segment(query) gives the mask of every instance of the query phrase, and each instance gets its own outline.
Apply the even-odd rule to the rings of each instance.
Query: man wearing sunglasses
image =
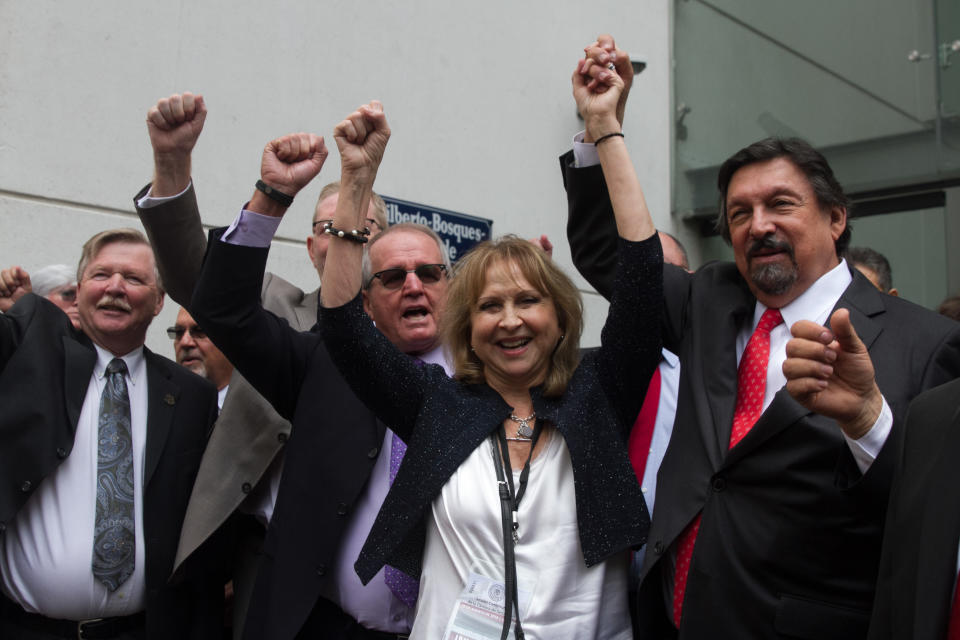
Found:
[[[218,390],[218,407],[222,409],[234,368],[224,355],[210,340],[185,308],[180,307],[175,324],[167,329],[167,335],[173,342],[176,362],[196,374],[209,380]]]
[[[286,640],[299,636],[333,638],[383,638],[378,632],[407,633],[413,609],[389,591],[382,580],[371,588],[362,588],[351,565],[388,488],[392,441],[390,432],[357,400],[323,352],[312,360],[303,395],[318,402],[293,410],[264,391],[279,413],[243,377],[259,385],[283,387],[283,381],[262,375],[275,354],[269,352],[268,335],[230,336],[224,340],[213,324],[200,323],[243,375],[234,371],[227,398],[205,454],[184,523],[176,562],[184,561],[239,505],[242,557],[252,560],[234,567],[234,637]],[[155,181],[135,198],[141,219],[154,245],[163,278],[171,296],[199,319],[199,309],[190,306],[206,243],[190,179],[190,156],[207,114],[202,98],[185,93],[162,99],[148,112],[148,127],[155,158]],[[427,264],[444,264],[439,240],[420,231],[401,234],[375,251],[374,272],[395,268],[414,270],[399,288],[383,288],[383,273],[369,285],[371,312],[380,328],[408,338],[427,362],[436,357],[437,323],[446,278],[427,284],[434,270],[415,270]],[[316,323],[318,290],[308,294],[270,273],[257,272],[255,284],[243,278],[250,266],[231,264],[217,293],[201,299],[199,305],[251,286],[260,303],[255,311],[281,318],[293,329],[306,332]],[[313,267],[322,272],[329,239],[323,227],[332,217],[340,193],[336,183],[321,190],[307,246]],[[417,257],[389,255],[390,244],[408,235],[434,242]],[[374,196],[366,225],[374,236],[387,226],[382,200]],[[268,233],[260,249],[231,247],[265,255],[273,233]],[[262,182],[283,192],[283,186],[264,173]],[[321,165],[327,153],[321,142],[314,159]],[[265,153],[264,161],[282,163]],[[254,199],[267,197],[258,189]],[[403,312],[389,312],[402,304]],[[251,390],[240,393],[240,384]]]
[[[432,230],[422,225],[402,223],[393,226],[373,239],[364,258],[363,295],[365,310],[382,333],[404,353],[416,356],[425,362],[440,364],[444,362],[439,345],[439,319],[442,313],[447,289],[447,277],[450,272],[450,262],[440,240]]]

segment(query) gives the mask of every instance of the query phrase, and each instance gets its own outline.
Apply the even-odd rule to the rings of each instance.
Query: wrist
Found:
[[[588,118],[585,122],[585,135],[584,142],[594,142],[601,137],[613,133],[621,133],[622,127],[615,117],[611,115],[594,118]]]
[[[151,197],[164,197],[177,195],[189,186],[191,178],[191,159],[190,154],[172,153],[154,153],[154,175],[151,190]]]
[[[272,217],[283,217],[288,208],[268,196],[259,190],[255,190],[246,209],[249,211]]]
[[[883,405],[883,398],[878,388],[875,384],[870,393],[864,397],[864,401],[857,415],[850,420],[841,423],[841,427],[846,435],[855,441],[868,433],[877,421],[882,411]]]

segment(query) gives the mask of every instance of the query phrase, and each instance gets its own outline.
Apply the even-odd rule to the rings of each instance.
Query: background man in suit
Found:
[[[82,332],[74,332],[66,315],[47,300],[28,294],[0,319],[0,394],[5,408],[0,417],[0,471],[5,489],[0,494],[0,574],[3,590],[0,636],[7,638],[59,638],[64,636],[115,638],[215,637],[221,617],[222,588],[210,566],[199,566],[174,585],[169,583],[180,526],[205,442],[216,414],[215,391],[209,383],[143,348],[146,329],[164,304],[151,249],[143,234],[129,228],[99,233],[85,244],[78,271],[78,307]],[[16,295],[5,284],[0,296]]]
[[[869,635],[871,640],[910,638],[914,640],[942,640],[960,637],[960,593],[957,589],[958,577],[958,548],[960,540],[960,483],[957,476],[960,451],[960,379],[923,393],[913,401],[908,414],[901,457],[892,488],[877,587],[877,593]]]
[[[233,366],[205,334],[185,308],[181,307],[176,318],[175,325],[167,329],[168,336],[173,340],[176,362],[196,374],[209,380],[218,390],[218,406],[222,408],[225,395],[229,389],[229,382],[234,370]]]
[[[282,416],[294,416],[293,405],[280,406],[280,415],[235,369],[227,399],[203,461],[185,521],[178,560],[205,541],[238,507],[254,517],[240,518],[242,556],[234,573],[234,628],[236,637],[288,639],[320,628],[330,638],[365,633],[364,628],[401,632],[408,629],[412,608],[384,590],[358,590],[356,575],[338,568],[352,563],[349,544],[361,545],[370,524],[387,489],[367,480],[389,466],[392,436],[354,396],[324,354],[311,372],[312,398],[323,392],[329,402],[298,414],[296,430]],[[184,93],[160,100],[148,113],[148,126],[155,159],[154,181],[135,198],[142,221],[155,245],[159,265],[172,298],[188,306],[201,268],[206,243],[190,177],[190,157],[207,113],[201,97]],[[257,272],[258,299],[263,308],[286,321],[294,330],[307,331],[316,323],[318,290],[306,294],[281,278]],[[315,269],[322,270],[328,240],[321,223],[332,218],[339,195],[337,182],[322,188],[307,248]],[[374,194],[369,209],[371,235],[387,227],[384,201]],[[377,326],[391,327],[413,322],[414,309],[405,320],[385,305]],[[238,370],[243,370],[243,354],[231,358]],[[428,351],[434,351],[437,336],[434,330]],[[260,372],[263,363],[255,361],[249,366]],[[315,159],[322,166],[325,147]],[[266,234],[267,247],[275,227]],[[289,436],[290,445],[279,451]],[[402,295],[394,304],[410,299]],[[350,436],[340,439],[340,429]]]
[[[873,597],[886,500],[898,447],[890,431],[900,426],[908,403],[918,392],[960,375],[960,329],[955,325],[910,303],[885,296],[839,258],[849,239],[845,196],[823,157],[802,141],[764,140],[742,150],[726,161],[720,171],[721,210],[717,227],[734,248],[735,263],[712,263],[691,274],[667,266],[664,275],[664,343],[681,357],[681,378],[674,432],[658,476],[657,501],[644,563],[638,607],[651,637],[741,637],[864,638]],[[609,202],[599,169],[578,161],[576,149],[560,159],[570,204],[569,234],[575,265],[601,291],[609,291],[613,242]],[[828,401],[832,394],[812,393],[800,405],[783,389],[788,327],[802,318],[824,326],[830,318],[834,332],[845,337],[828,372],[833,388],[853,389],[862,398],[855,413]],[[590,46],[580,72],[591,74],[618,73],[627,79],[633,74],[628,57],[605,35]],[[610,123],[612,134],[622,125],[622,100],[618,123]]]
[[[893,296],[899,296],[898,290],[893,287],[891,267],[886,257],[877,251],[868,247],[850,247],[847,251],[845,258],[856,268],[862,272],[879,290]]]

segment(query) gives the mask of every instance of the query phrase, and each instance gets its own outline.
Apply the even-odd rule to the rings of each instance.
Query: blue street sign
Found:
[[[450,260],[454,262],[475,245],[491,238],[492,220],[477,217],[385,196],[382,197],[386,204],[388,224],[392,225],[402,222],[422,224],[429,227],[440,236]]]

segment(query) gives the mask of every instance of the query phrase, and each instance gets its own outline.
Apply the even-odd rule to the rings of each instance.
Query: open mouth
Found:
[[[407,309],[403,312],[402,317],[405,319],[422,319],[428,315],[428,311],[426,307],[419,306],[415,306]]]
[[[496,345],[505,350],[516,350],[524,347],[533,339],[529,337],[523,337],[521,338],[514,338],[498,341]]]

